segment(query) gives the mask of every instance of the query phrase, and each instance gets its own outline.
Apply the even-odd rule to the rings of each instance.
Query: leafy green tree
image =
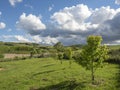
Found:
[[[63,54],[64,53],[58,53],[58,58],[61,62],[62,65]]]
[[[72,51],[70,47],[69,47],[65,49],[64,54],[64,59],[68,59],[68,60],[72,59]]]
[[[58,52],[63,52],[64,51],[64,47],[62,43],[60,42],[59,42],[55,44],[54,47]]]
[[[34,51],[36,55],[37,54],[38,59],[40,56],[41,58],[41,53],[40,48],[36,48]]]
[[[69,46],[68,49],[67,47],[64,53],[64,58],[69,60],[70,67],[71,67],[72,61],[71,62],[72,56],[72,50]]]
[[[102,38],[103,37],[99,36],[90,35],[89,37],[88,35],[87,41],[87,45],[85,46],[84,47],[82,50],[80,54],[81,54],[79,59],[77,61],[79,64],[86,68],[86,69],[91,71],[92,83],[94,83],[94,74],[97,68],[102,67],[103,67],[103,61],[108,58],[108,50],[107,46],[103,45],[101,45]]]
[[[32,58],[34,54],[38,53],[37,52],[36,49],[33,48],[31,52],[30,50],[30,58]]]

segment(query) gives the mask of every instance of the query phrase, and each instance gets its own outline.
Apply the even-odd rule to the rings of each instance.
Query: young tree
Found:
[[[64,54],[64,58],[69,60],[70,68],[72,63],[72,61],[71,63],[72,55],[72,51],[70,47],[68,49],[67,47]]]
[[[94,83],[94,74],[97,68],[104,66],[103,65],[103,61],[108,58],[108,49],[105,45],[101,45],[102,37],[101,36],[97,36],[91,35],[92,36],[88,36],[87,41],[87,45],[85,46],[84,47],[81,52],[80,55],[81,53],[79,60],[77,60],[77,62],[88,70],[90,70],[91,71],[92,83]]]
[[[37,52],[36,49],[33,48],[31,52],[30,50],[30,58],[32,58],[34,54],[38,53]]]
[[[63,56],[63,53],[58,53],[58,58],[61,62],[62,65]]]
[[[62,43],[60,42],[59,42],[55,44],[54,47],[58,52],[63,52],[64,51],[64,47]]]

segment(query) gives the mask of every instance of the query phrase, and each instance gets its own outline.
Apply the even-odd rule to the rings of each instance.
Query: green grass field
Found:
[[[71,69],[69,66],[69,62],[64,60],[62,65],[59,60],[57,60],[50,58],[42,58],[40,59],[31,59],[15,61],[7,62],[0,62],[0,90],[120,90],[120,69],[118,65],[114,64],[107,64],[102,68],[98,69],[96,73],[95,74],[95,80],[96,84],[91,84],[91,75],[90,71],[87,71],[83,68],[74,62],[72,64]]]

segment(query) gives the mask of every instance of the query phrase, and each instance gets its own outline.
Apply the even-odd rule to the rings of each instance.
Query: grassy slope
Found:
[[[64,61],[63,64],[59,64],[61,63],[57,60],[56,60],[50,58],[46,58],[42,59],[34,59],[22,61],[4,62],[0,62],[0,67],[4,69],[1,71],[0,72],[0,90],[35,90],[33,89],[42,90],[118,90],[120,87],[116,87],[119,86],[120,86],[119,82],[118,78],[119,80],[120,75],[116,73],[120,72],[118,68],[118,65],[107,64],[104,68],[100,69],[96,72],[96,80],[97,84],[95,85],[93,85],[90,83],[91,79],[90,75],[91,75],[90,71],[87,71],[83,68],[75,63],[72,63],[72,68],[69,68],[69,64],[68,61]]]
[[[113,50],[120,49],[120,45],[111,45],[113,46],[108,46],[109,48]]]

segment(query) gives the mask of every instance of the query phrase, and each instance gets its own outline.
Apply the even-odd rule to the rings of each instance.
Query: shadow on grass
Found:
[[[45,65],[42,67],[47,67],[55,65],[56,64],[47,64],[49,65]]]
[[[57,70],[51,70],[47,71],[40,72],[33,74],[33,76],[36,76],[40,74],[50,73],[55,71]]]
[[[40,72],[33,74],[33,76],[38,76],[36,75],[42,74],[49,73],[61,70],[65,70],[67,68],[60,68],[62,69],[55,70],[51,70]]]
[[[117,83],[116,88],[120,90],[120,63],[118,63],[119,66],[118,67],[119,69],[117,75],[116,73],[116,77]]]
[[[77,88],[77,90],[83,90],[84,87],[85,89],[85,82],[78,83],[74,80],[70,81],[67,81],[61,82],[55,85],[52,85],[48,86],[35,89],[36,88],[30,88],[30,90],[73,90]]]

